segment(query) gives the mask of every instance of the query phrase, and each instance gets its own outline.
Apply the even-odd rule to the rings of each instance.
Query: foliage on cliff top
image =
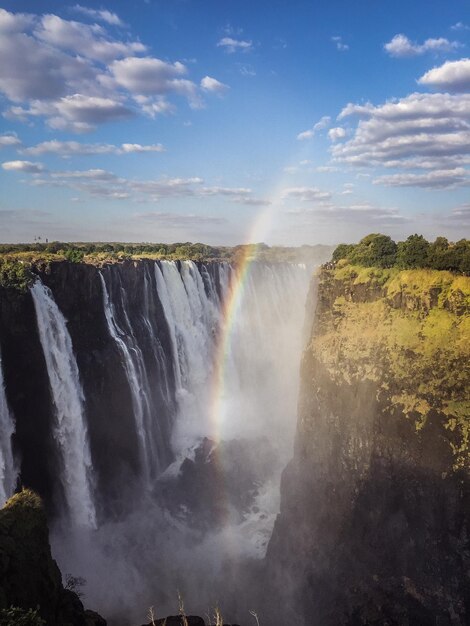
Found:
[[[0,286],[9,289],[15,289],[21,291],[26,291],[28,287],[31,283],[33,278],[31,271],[31,267],[30,263],[26,263],[19,259],[0,258]]]
[[[453,453],[456,467],[470,467],[470,277],[456,275],[446,271],[426,270],[399,270],[395,268],[366,268],[341,262],[333,269],[323,269],[320,275],[319,299],[322,313],[318,316],[311,347],[334,379],[350,382],[369,380],[378,383],[381,400],[400,406],[409,419],[414,419],[417,431],[425,428],[430,414],[441,415],[443,432]]]
[[[396,243],[388,236],[375,233],[366,236],[357,244],[340,244],[334,251],[332,257],[333,262],[344,260],[354,265],[370,267],[410,269],[425,268],[448,271],[470,275],[470,240],[462,239],[454,244],[443,237],[438,237],[433,243],[429,243],[422,235],[415,234],[408,237],[405,241]]]
[[[237,262],[241,258],[249,257],[266,262],[290,262],[316,264],[326,261],[332,253],[332,247],[321,245],[295,247],[269,246],[262,244],[248,244],[231,247],[215,246],[192,242],[170,244],[156,243],[80,243],[49,242],[30,244],[0,244],[0,259],[6,259],[10,261],[20,261],[35,265],[46,262],[67,260],[71,262],[83,262],[93,264],[100,264],[110,262],[117,262],[128,259],[138,260],[143,259],[189,260],[206,262],[215,261]]]

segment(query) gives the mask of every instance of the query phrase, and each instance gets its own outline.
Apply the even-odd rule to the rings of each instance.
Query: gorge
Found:
[[[290,457],[295,428],[298,370],[310,273],[304,265],[253,263],[248,273],[225,262],[160,261],[142,260],[99,265],[57,262],[35,271],[34,283],[27,290],[2,289],[0,327],[3,378],[2,419],[5,446],[14,425],[13,446],[3,455],[5,495],[12,493],[15,477],[42,496],[49,514],[53,552],[63,572],[86,578],[87,601],[110,620],[138,623],[154,603],[161,611],[172,612],[179,589],[188,605],[202,613],[223,600],[225,577],[219,575],[229,561],[234,568],[241,559],[263,557],[278,507],[280,473]],[[208,570],[196,590],[192,581],[195,564]]]
[[[262,624],[312,626],[383,624],[467,624],[470,610],[468,415],[470,278],[442,271],[359,268],[344,261],[325,265],[311,282],[311,268],[290,263],[252,263],[248,270],[222,262],[162,261],[142,260],[100,265],[60,262],[42,268],[30,290],[2,289],[0,301],[0,341],[3,383],[0,387],[1,486],[6,497],[13,491],[16,477],[43,497],[50,521],[52,549],[63,572],[86,578],[86,601],[114,624],[136,625],[144,621],[148,607],[154,605],[160,615],[174,613],[178,591],[191,611],[203,615],[218,604],[228,620],[242,624],[253,622],[248,610],[256,610]]]

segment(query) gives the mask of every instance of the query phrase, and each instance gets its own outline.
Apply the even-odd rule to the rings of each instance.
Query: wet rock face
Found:
[[[431,394],[425,416],[418,411],[409,411],[395,398],[396,372],[390,364],[390,348],[373,339],[371,352],[348,352],[351,343],[349,319],[355,305],[363,307],[364,314],[384,296],[362,284],[359,291],[345,292],[345,285],[326,276],[321,282],[313,336],[302,362],[298,430],[294,458],[284,472],[281,489],[281,509],[268,550],[267,568],[280,597],[274,611],[283,617],[273,623],[287,623],[288,616],[295,616],[295,624],[313,626],[405,624],[464,626],[470,622],[470,595],[468,590],[470,505],[468,450],[461,447],[457,458],[453,432],[445,426],[448,418]],[[425,324],[438,300],[425,298],[428,306],[417,311],[404,304],[397,319],[393,313],[386,319],[391,334],[398,323]],[[407,358],[410,394],[421,356],[410,334],[410,346],[400,343]],[[452,369],[457,367],[459,354],[441,352],[441,359]],[[447,381],[440,392],[442,398],[461,393],[458,381],[452,389]],[[426,372],[423,368],[420,381],[424,387],[439,370]],[[367,347],[370,338],[365,331],[360,340]]]
[[[40,498],[28,490],[24,490],[11,498],[0,512],[0,609],[6,609],[13,606],[25,609],[38,609],[41,617],[48,626],[106,626],[106,621],[95,613],[86,611],[78,595],[72,591],[64,588],[60,571],[51,554],[46,516]]]
[[[85,408],[97,491],[107,495],[100,503],[104,515],[120,514],[124,500],[132,507],[133,479],[137,480],[140,470],[132,398],[121,355],[108,330],[103,305],[103,294],[98,267],[82,263],[55,262],[37,272],[44,284],[51,289],[55,300],[66,320],[79,370],[85,398]],[[60,465],[53,439],[54,409],[44,357],[39,338],[34,304],[30,293],[0,288],[0,346],[8,402],[16,422],[14,443],[21,465],[21,482],[41,495],[49,512],[54,515],[53,503],[60,511],[63,507],[63,497],[60,479]],[[138,263],[128,262],[101,267],[110,289],[125,292],[130,312],[137,322],[142,319],[143,283],[153,270],[154,263],[142,261]],[[162,416],[162,463],[173,461],[170,443],[171,409],[162,406],[161,385],[154,386],[153,404],[158,415]],[[167,326],[158,296],[154,292],[151,301],[146,303],[154,324],[158,327],[164,353],[171,355]],[[149,375],[158,381],[161,373],[156,371],[151,345],[143,356]],[[129,493],[123,497],[122,483],[130,485]],[[137,323],[135,333],[145,332]],[[170,386],[174,384],[170,376],[167,382]]]

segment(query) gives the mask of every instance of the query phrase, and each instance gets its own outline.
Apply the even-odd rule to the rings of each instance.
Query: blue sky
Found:
[[[0,241],[31,241],[37,236],[51,240],[202,241],[213,244],[233,244],[254,240],[290,245],[353,241],[370,232],[386,232],[399,240],[416,231],[432,238],[441,233],[453,240],[470,235],[470,5],[465,0],[431,1],[332,0],[328,2],[217,0],[149,0],[70,3],[17,1],[3,2],[0,12],[0,164]]]

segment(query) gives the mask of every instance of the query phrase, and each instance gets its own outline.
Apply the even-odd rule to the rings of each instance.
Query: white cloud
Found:
[[[16,146],[21,145],[21,141],[17,136],[15,133],[9,132],[11,133],[5,133],[1,135],[0,136],[0,148],[7,147]]]
[[[238,51],[249,52],[253,47],[252,41],[243,40],[237,39],[230,37],[224,37],[217,43],[217,47],[222,47],[226,52],[230,53],[234,53]]]
[[[316,187],[294,187],[292,188],[287,188],[282,191],[281,196],[284,200],[289,199],[294,199],[302,201],[311,202],[313,201],[316,202],[320,201],[321,202],[331,199],[331,193],[326,191],[322,191]]]
[[[85,7],[78,4],[73,7],[73,10],[85,16],[105,22],[108,24],[118,26],[123,26],[124,24],[117,14],[113,12],[104,9],[100,10],[93,9]]]
[[[225,93],[229,88],[229,86],[221,82],[214,78],[207,76],[205,76],[201,81],[200,85],[203,90],[207,92],[214,93],[221,95]]]
[[[180,62],[170,63],[151,57],[140,58],[131,57],[110,63],[110,70],[117,85],[125,88],[133,94],[145,96],[163,96],[170,93],[176,94],[186,97],[194,108],[201,106],[201,102],[197,87],[194,82],[182,78],[187,72],[187,67]],[[153,101],[146,104],[159,104]]]
[[[470,94],[455,95],[447,94],[425,94],[415,93],[399,100],[392,101],[378,106],[348,104],[339,115],[339,120],[356,114],[360,119],[352,138],[348,141],[334,145],[331,150],[334,160],[358,166],[382,166],[390,168],[454,169],[469,162],[470,130]],[[421,184],[421,179],[414,179]]]
[[[143,145],[135,143],[123,143],[120,148],[116,149],[116,154],[127,153],[133,153],[156,152],[161,152],[165,151],[164,145],[160,144]]]
[[[331,121],[331,116],[323,116],[312,128],[302,132],[297,135],[297,140],[304,140],[313,138],[316,133],[321,130],[326,129],[330,125]]]
[[[459,31],[465,31],[470,30],[470,26],[460,21],[450,27],[452,30]]]
[[[336,127],[329,130],[328,135],[329,139],[333,142],[335,142],[339,140],[344,138],[346,136],[346,132],[344,128],[340,127]]]
[[[7,171],[14,171],[32,173],[38,173],[43,172],[45,168],[42,164],[28,161],[16,160],[2,163],[2,168]]]
[[[429,38],[422,45],[411,41],[405,34],[396,34],[389,43],[384,44],[384,49],[390,56],[399,58],[406,57],[416,56],[424,54],[428,52],[450,52],[462,46],[459,43],[454,41],[452,42],[444,38]]]
[[[210,216],[191,214],[181,214],[165,212],[147,212],[135,214],[134,217],[138,220],[160,224],[170,228],[176,228],[192,226],[196,227],[202,224],[208,225],[212,224],[217,225],[223,224],[227,222],[226,218],[218,216]]]
[[[470,58],[464,58],[457,61],[448,61],[441,66],[432,69],[427,72],[418,80],[419,84],[447,90],[454,92],[463,92],[470,91]]]
[[[307,222],[313,220],[316,224],[319,220],[324,221],[336,226],[342,223],[348,225],[348,232],[352,225],[361,225],[370,232],[371,224],[375,224],[377,228],[391,227],[406,223],[409,219],[401,214],[398,210],[391,208],[386,208],[367,203],[362,204],[342,205],[331,204],[324,206],[317,206],[313,208],[309,208],[295,209],[288,211],[288,214],[300,221],[304,220]]]
[[[4,34],[20,32],[31,27],[35,21],[35,17],[31,14],[17,13],[11,13],[0,7],[0,33]]]
[[[66,141],[50,140],[31,147],[26,148],[21,151],[22,153],[35,156],[45,154],[54,154],[65,157],[79,155],[118,154],[119,155],[133,153],[156,152],[161,152],[165,150],[161,144],[144,145],[133,143],[124,143],[120,146],[108,144],[87,144],[74,141]],[[1,136],[0,138],[0,146],[1,144]]]
[[[419,187],[431,189],[447,189],[465,185],[470,185],[470,172],[462,167],[448,170],[436,170],[422,174],[398,174],[380,177],[374,180],[374,184],[380,184],[395,187]]]
[[[343,42],[343,41],[341,36],[333,36],[332,38],[331,36],[331,41],[335,43],[337,50],[342,52],[350,50],[349,49],[349,45]]]
[[[106,63],[118,58],[146,52],[146,46],[139,42],[121,42],[112,40],[106,35],[106,31],[101,27],[95,24],[89,25],[74,21],[65,20],[55,15],[45,15],[40,19],[40,24],[34,31],[35,36],[39,39],[62,50],[74,52],[86,58],[94,59]]]
[[[114,200],[128,199],[139,202],[157,202],[165,198],[191,197],[195,198],[224,197],[234,203],[252,206],[262,206],[270,204],[269,200],[255,197],[251,189],[239,187],[204,186],[204,181],[201,177],[173,178],[163,177],[158,179],[142,180],[130,179],[118,176],[113,173],[103,169],[90,169],[86,170],[58,170],[46,172],[42,178],[37,177],[30,181],[30,185],[43,187],[47,186],[72,189],[76,192],[84,192],[92,196]],[[122,144],[128,146],[128,151],[140,151],[136,148],[147,148],[138,144]],[[104,145],[106,151],[117,147]],[[123,148],[117,148],[122,155]],[[29,171],[25,167],[22,171]]]
[[[141,42],[129,39],[111,37],[104,26],[96,23],[89,24],[65,19],[53,14],[40,15],[14,14],[0,8],[0,91],[10,102],[10,108],[3,114],[10,119],[25,121],[34,116],[44,118],[51,128],[76,132],[87,132],[103,122],[125,118],[138,111],[151,117],[164,113],[173,113],[175,108],[169,97],[178,96],[185,97],[192,108],[203,107],[201,94],[205,92],[221,93],[227,87],[215,79],[205,76],[200,83],[187,79],[187,67],[179,61],[173,63],[149,56],[141,57],[148,49]],[[78,12],[117,26],[117,15],[108,11],[82,8]]]

